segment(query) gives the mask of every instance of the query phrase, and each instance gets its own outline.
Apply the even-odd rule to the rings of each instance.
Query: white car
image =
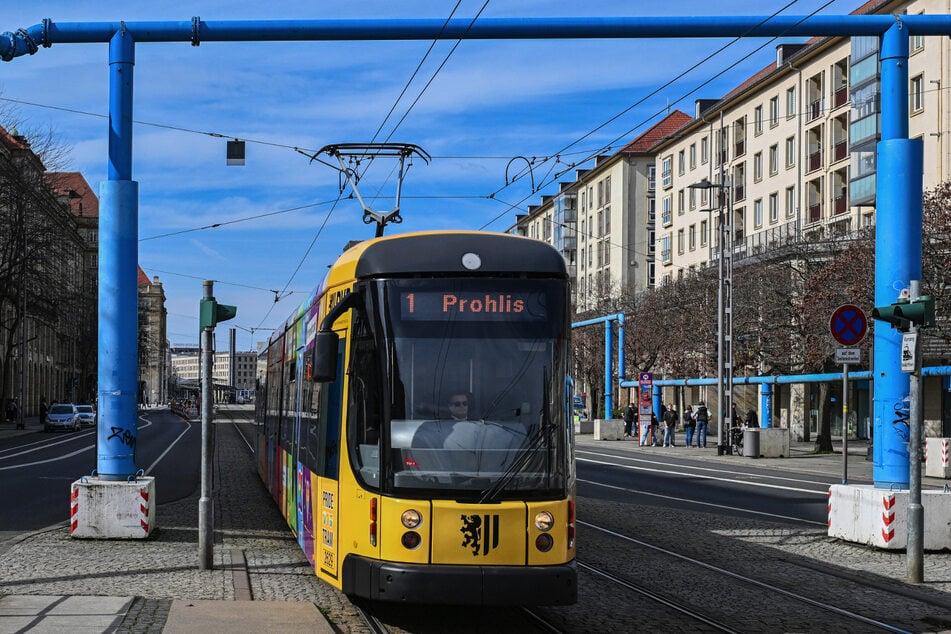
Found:
[[[68,431],[79,431],[81,426],[79,410],[75,404],[53,404],[47,413],[44,423],[44,431],[48,432],[57,429],[62,429]]]
[[[92,406],[93,405],[76,405],[82,425],[95,426],[97,422],[96,413]]]

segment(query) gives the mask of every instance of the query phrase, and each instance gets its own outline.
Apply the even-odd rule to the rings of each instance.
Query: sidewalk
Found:
[[[67,531],[68,498],[63,500],[64,522],[0,545],[0,634],[19,632],[203,632],[335,632],[321,608],[347,630],[346,621],[354,612],[345,596],[318,580],[257,475],[252,457],[229,421],[229,408],[222,407],[216,420],[213,570],[198,570],[198,491],[188,498],[157,507],[157,528],[147,540],[83,540],[70,538]],[[27,430],[6,429],[13,424],[0,425],[0,436],[36,432],[40,426],[28,423]],[[172,416],[167,408],[139,411],[159,422]]]

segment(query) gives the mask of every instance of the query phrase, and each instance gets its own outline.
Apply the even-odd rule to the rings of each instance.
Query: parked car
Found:
[[[97,422],[96,413],[91,405],[76,405],[82,425],[95,426]]]
[[[62,429],[68,431],[78,431],[81,426],[79,410],[75,404],[53,404],[48,411],[44,425],[44,431],[48,432],[57,429]]]

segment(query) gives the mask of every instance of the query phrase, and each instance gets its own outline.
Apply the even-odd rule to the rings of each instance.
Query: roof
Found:
[[[668,138],[679,130],[693,121],[693,117],[679,110],[674,110],[663,119],[636,138],[626,146],[620,150],[620,153],[648,153],[658,143]]]
[[[138,280],[137,282],[138,286],[149,285],[149,287],[152,283],[142,268],[138,265]]]
[[[98,198],[80,172],[50,172],[45,175],[46,181],[56,194],[65,197],[68,201],[71,213],[78,216],[99,217],[99,203]]]

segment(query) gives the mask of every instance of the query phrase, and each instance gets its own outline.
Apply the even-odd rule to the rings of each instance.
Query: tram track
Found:
[[[640,549],[645,549],[668,560],[673,559],[682,564],[727,578],[746,587],[756,589],[753,593],[735,592],[737,601],[732,607],[741,615],[745,608],[740,603],[740,599],[762,598],[765,591],[786,600],[831,614],[842,620],[844,631],[852,631],[850,627],[865,630],[869,628],[891,632],[908,632],[913,630],[862,614],[857,611],[840,607],[779,586],[775,583],[756,578],[670,549],[614,530],[579,520],[578,524]],[[713,610],[692,600],[680,598],[662,588],[653,587],[626,579],[623,575],[610,572],[597,565],[579,559],[577,563],[580,569],[667,607],[716,631],[733,632],[747,629],[726,623],[723,618],[711,616],[709,612],[723,612],[722,608]],[[907,593],[892,592],[880,584],[868,584],[856,578],[849,581],[865,589],[888,593],[908,599]],[[923,603],[928,603],[925,599],[915,598]]]

